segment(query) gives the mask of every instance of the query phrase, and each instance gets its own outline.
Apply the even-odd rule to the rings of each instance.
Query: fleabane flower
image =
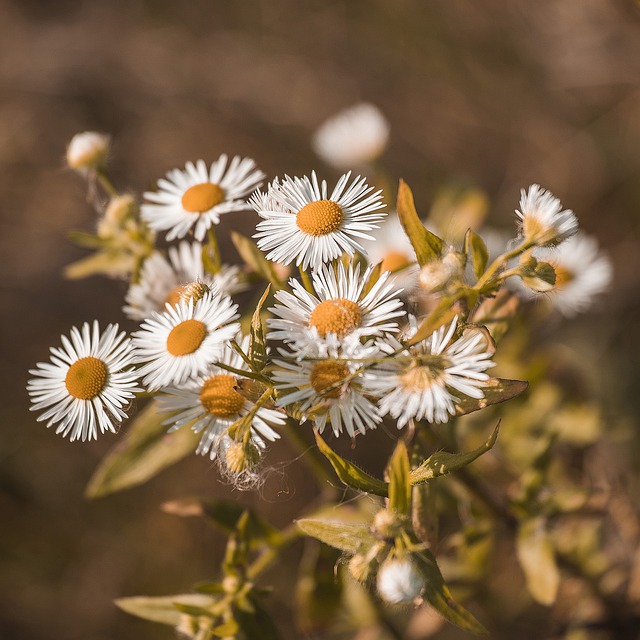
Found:
[[[398,325],[395,319],[405,315],[402,301],[396,296],[402,291],[389,281],[389,272],[384,272],[366,294],[365,289],[374,267],[369,267],[360,277],[360,265],[350,264],[348,269],[340,262],[336,269],[326,264],[313,273],[312,283],[316,295],[309,293],[298,281],[291,279],[292,293],[280,291],[274,295],[279,303],[268,310],[276,316],[267,320],[267,324],[271,331],[267,338],[292,343],[304,353],[306,349],[333,334],[341,339],[347,336],[368,337],[398,332]]]
[[[203,246],[200,242],[190,243],[182,240],[177,247],[173,246],[168,249],[168,259],[156,250],[144,262],[138,282],[131,284],[125,298],[126,304],[122,309],[129,318],[140,321],[148,317],[155,311],[164,311],[166,302],[175,306],[180,300],[187,284],[197,281],[213,288],[223,294],[231,295],[243,290],[247,285],[239,279],[240,270],[238,266],[223,265],[218,273],[214,275],[205,271],[202,258]]]
[[[387,359],[366,371],[364,385],[367,393],[378,396],[380,413],[396,419],[398,428],[402,428],[411,419],[420,420],[424,419],[431,423],[446,423],[456,411],[457,393],[476,399],[484,398],[482,387],[490,377],[484,372],[495,364],[491,361],[492,352],[483,333],[478,330],[469,330],[456,340],[451,342],[457,326],[457,318],[447,327],[441,327],[425,340],[403,350],[402,345],[391,337],[382,347],[390,353],[394,353],[396,357]],[[412,327],[408,333],[408,339],[415,333],[417,326],[413,318]]]
[[[378,571],[376,583],[379,596],[386,602],[392,604],[406,604],[411,603],[420,596],[425,585],[425,578],[413,562],[408,558],[394,558],[384,562]]]
[[[67,148],[66,155],[67,164],[71,168],[83,174],[102,168],[105,164],[109,148],[110,139],[109,136],[96,132],[88,131],[74,135]]]
[[[29,380],[27,388],[32,402],[31,411],[46,410],[37,419],[41,421],[47,420],[47,428],[56,425],[56,433],[70,436],[71,441],[96,439],[99,432],[114,432],[121,421],[127,417],[126,409],[135,393],[143,390],[137,386],[138,374],[133,369],[133,350],[125,332],[118,333],[118,325],[109,324],[101,335],[98,322],[94,321],[92,326],[85,322],[80,330],[73,326],[69,338],[61,336],[62,348],[51,348],[50,362],[39,364],[29,373],[36,377]]]
[[[192,228],[197,240],[202,241],[209,227],[219,223],[221,215],[234,211],[239,211],[249,208],[244,198],[258,187],[264,178],[262,171],[258,170],[253,160],[236,156],[228,164],[228,157],[224,154],[208,168],[203,160],[198,160],[195,164],[188,162],[183,170],[174,169],[168,172],[165,179],[158,180],[158,191],[143,193],[147,202],[141,206],[141,216],[154,231],[168,231],[167,240],[184,237]]]
[[[163,313],[154,312],[151,317],[143,322],[140,329],[132,335],[137,361],[143,364],[139,371],[148,390],[156,390],[164,387],[183,384],[190,378],[194,378],[204,373],[212,363],[222,356],[229,340],[233,339],[239,328],[239,324],[233,321],[238,317],[237,308],[230,298],[214,291],[208,291],[197,300],[190,298],[174,306],[167,304]]]
[[[381,193],[368,186],[365,179],[358,176],[349,185],[350,171],[341,177],[330,195],[325,181],[319,183],[316,175],[313,171],[311,177],[291,178],[286,176],[282,182],[275,181],[269,188],[269,192],[253,199],[254,207],[263,220],[257,226],[257,232],[254,236],[260,249],[267,251],[267,259],[287,265],[293,262],[304,269],[310,266],[316,269],[343,254],[353,255],[356,250],[367,253],[357,239],[371,239],[365,232],[373,230],[386,214],[377,212],[385,206],[381,201]]]
[[[595,239],[580,232],[554,249],[541,249],[534,252],[535,257],[550,264],[555,272],[555,283],[545,297],[564,317],[572,317],[589,309],[597,296],[604,292],[612,280],[613,271],[610,259],[601,252]]]
[[[316,427],[322,434],[328,422],[336,436],[345,431],[352,437],[358,432],[364,434],[369,429],[374,429],[381,420],[375,405],[365,397],[361,384],[361,373],[362,361],[379,354],[378,348],[370,344],[362,345],[355,339],[340,341],[334,334],[330,334],[326,342],[318,347],[316,352],[307,352],[308,359],[300,359],[296,353],[279,350],[281,358],[273,361],[277,367],[273,373],[273,379],[280,394],[277,405],[283,407],[294,405],[305,418],[313,418]]]
[[[328,164],[336,168],[343,170],[370,164],[379,158],[386,148],[389,137],[389,123],[377,107],[369,103],[360,103],[340,112],[323,123],[313,136],[312,145],[315,152]]]
[[[226,437],[225,432],[234,422],[250,413],[254,408],[254,404],[238,391],[239,380],[250,380],[239,375],[233,374],[217,365],[211,365],[205,373],[179,387],[173,386],[164,389],[158,400],[160,412],[173,412],[172,417],[164,421],[164,425],[171,425],[170,432],[189,424],[194,432],[202,434],[196,453],[202,455],[208,455],[213,460],[217,455],[221,438]],[[265,448],[265,440],[274,441],[280,437],[271,425],[284,425],[285,419],[281,412],[260,406],[251,420],[252,439],[258,448]],[[242,357],[228,345],[217,362],[248,372],[248,367]],[[249,345],[249,337],[236,336],[243,352],[247,353]],[[226,442],[226,450],[231,442]]]
[[[578,229],[578,222],[574,212],[568,209],[563,210],[561,202],[550,192],[536,184],[532,184],[527,191],[521,189],[520,210],[515,210],[520,222],[521,232],[525,240],[537,246],[554,246],[565,240],[576,233]]]

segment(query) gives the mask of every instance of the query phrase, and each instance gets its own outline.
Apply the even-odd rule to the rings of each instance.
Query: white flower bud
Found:
[[[387,560],[380,568],[377,575],[377,587],[380,597],[386,602],[392,604],[404,604],[413,602],[421,593],[424,587],[424,579],[422,575],[411,561],[407,558],[399,559]]]
[[[74,135],[67,148],[66,158],[69,167],[77,171],[84,172],[99,168],[103,166],[109,149],[109,136],[95,132],[85,132]]]
[[[438,292],[445,288],[453,281],[462,277],[464,266],[464,255],[456,251],[453,247],[449,247],[443,255],[440,260],[435,260],[424,265],[421,270],[419,276],[419,282],[421,287],[428,292]]]

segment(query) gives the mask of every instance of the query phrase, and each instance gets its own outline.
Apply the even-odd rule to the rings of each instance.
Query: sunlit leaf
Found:
[[[390,459],[386,469],[386,473],[389,484],[389,506],[399,514],[405,515],[409,514],[411,498],[410,465],[407,450],[404,442],[400,440],[397,444],[394,452]]]
[[[476,399],[461,395],[459,400],[456,404],[456,415],[461,416],[511,399],[522,393],[527,389],[528,385],[527,381],[491,378],[481,386],[484,396],[482,399]]]
[[[307,518],[296,521],[298,526],[304,533],[321,541],[333,547],[351,554],[357,553],[361,548],[371,546],[375,541],[368,524],[356,523],[324,519]]]
[[[425,228],[416,211],[412,192],[409,186],[401,179],[399,183],[397,202],[397,208],[398,216],[405,232],[409,239],[416,254],[418,262],[421,266],[427,263],[437,259],[442,255],[443,243],[440,238]]]
[[[94,473],[86,489],[86,496],[92,498],[104,496],[145,482],[163,470],[195,451],[200,436],[187,427],[167,434],[167,426],[162,424],[167,414],[159,413],[155,403],[151,402],[128,427],[115,446],[102,461]]]
[[[488,259],[488,253],[487,248],[482,238],[471,229],[468,229],[465,238],[464,245],[467,256],[472,258],[471,259],[475,276],[478,278],[484,273]]]
[[[250,268],[273,286],[274,290],[282,289],[283,285],[276,274],[273,263],[269,262],[258,248],[253,241],[237,232],[231,231],[231,237],[232,241],[241,257]]]
[[[139,596],[116,599],[115,604],[124,611],[132,615],[148,620],[172,626],[177,626],[182,615],[180,607],[190,607],[205,608],[211,606],[215,601],[212,597],[203,594],[192,593],[168,596],[156,597]]]
[[[99,251],[70,264],[64,268],[64,276],[70,279],[79,279],[98,274],[104,274],[111,277],[117,277],[131,272],[135,265],[135,258],[131,255],[123,252]]]
[[[361,491],[385,497],[388,495],[388,484],[368,474],[354,464],[340,457],[323,439],[317,431],[314,431],[316,441],[319,449],[331,463],[336,473],[341,481],[348,486]]]

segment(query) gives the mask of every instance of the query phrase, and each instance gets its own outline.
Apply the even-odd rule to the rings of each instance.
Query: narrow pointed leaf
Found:
[[[239,628],[238,623],[234,620],[230,620],[230,621],[212,628],[210,632],[214,637],[219,638],[225,638],[234,637],[238,634]]]
[[[399,184],[397,202],[397,207],[398,215],[404,230],[410,241],[416,254],[418,262],[421,266],[439,258],[442,254],[443,242],[439,237],[427,230],[418,215],[415,207],[413,195],[409,186],[401,179]]]
[[[446,584],[434,557],[429,551],[426,550],[413,555],[425,578],[424,597],[433,608],[448,621],[461,628],[478,635],[488,635],[487,630],[465,609],[454,600]]]
[[[182,614],[178,606],[191,606],[205,608],[214,603],[214,599],[208,595],[191,593],[168,596],[156,597],[139,596],[116,599],[115,604],[122,610],[132,615],[148,620],[172,626],[178,625]]]
[[[111,277],[118,277],[131,272],[135,264],[135,260],[132,255],[122,252],[101,250],[68,265],[64,269],[64,276],[69,279],[79,279],[98,274],[104,274]]]
[[[404,442],[398,441],[396,448],[390,460],[386,470],[389,484],[389,506],[399,514],[408,515],[410,510],[411,498],[410,465],[407,450]]]
[[[382,262],[378,262],[372,270],[368,279],[360,295],[361,300],[369,293],[380,277],[381,273],[382,266]]]
[[[494,430],[485,443],[473,451],[466,453],[453,454],[445,452],[439,452],[434,454],[417,467],[411,470],[409,476],[412,484],[418,484],[442,476],[466,466],[491,449],[494,445],[498,435],[500,423],[498,422]]]
[[[461,416],[513,398],[522,393],[527,389],[528,385],[526,381],[504,379],[490,378],[482,388],[484,394],[484,398],[476,399],[465,396],[461,396],[456,405],[456,415]]]
[[[340,457],[324,440],[317,431],[314,431],[315,438],[319,449],[331,463],[340,480],[349,487],[368,493],[384,497],[388,496],[388,483],[371,476],[354,464]]]
[[[368,547],[375,542],[369,525],[362,523],[354,523],[331,520],[306,518],[296,521],[298,526],[304,533],[321,541],[333,547],[354,555],[362,548]]]
[[[282,289],[283,285],[276,274],[273,263],[268,261],[252,240],[235,231],[231,231],[231,237],[232,241],[241,257],[249,267],[264,279],[272,284],[274,290]]]
[[[442,325],[450,323],[458,313],[455,307],[456,298],[448,297],[444,297],[419,326],[417,331],[408,343],[410,345],[416,344],[427,338]]]
[[[474,273],[477,279],[485,272],[488,259],[488,251],[486,245],[480,236],[471,229],[468,229],[465,238],[464,244],[466,253],[468,258],[471,257]]]
[[[167,414],[157,412],[157,406],[153,401],[138,415],[120,438],[118,443],[101,462],[91,479],[86,489],[85,495],[90,498],[101,497],[145,482],[166,468],[174,464],[186,456],[194,453],[200,436],[187,427],[167,434],[167,426],[162,424]]]
[[[259,372],[263,370],[267,363],[267,350],[265,342],[264,329],[261,314],[262,308],[271,289],[271,284],[268,285],[260,299],[253,314],[249,334],[250,336],[248,357],[255,371]]]

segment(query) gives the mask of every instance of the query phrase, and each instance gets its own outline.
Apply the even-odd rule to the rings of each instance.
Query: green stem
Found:
[[[96,174],[98,181],[107,194],[111,197],[118,197],[119,193],[103,170],[98,170]]]
[[[500,269],[503,264],[523,253],[535,244],[527,240],[514,249],[503,254],[497,258],[493,262],[477,282],[473,288],[480,293],[482,293],[491,288],[489,285],[492,279]]]
[[[304,535],[295,522],[285,528],[281,533],[281,537],[277,545],[268,548],[264,551],[247,567],[246,574],[247,578],[253,580],[264,571],[277,559],[280,552],[298,539]]]

